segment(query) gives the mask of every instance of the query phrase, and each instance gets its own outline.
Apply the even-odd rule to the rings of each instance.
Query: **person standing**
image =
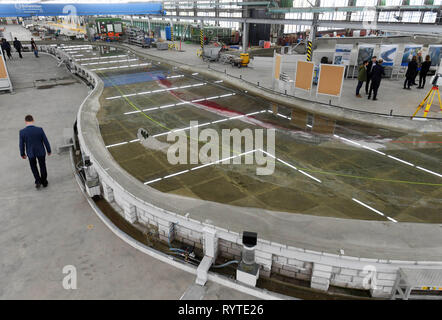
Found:
[[[23,57],[21,53],[21,52],[23,48],[21,43],[15,36],[14,40],[13,45],[16,50],[18,53],[20,58],[22,59]]]
[[[358,83],[356,89],[356,97],[360,98],[362,97],[360,94],[360,90],[363,84],[363,82],[366,82],[367,80],[367,69],[366,69],[369,62],[367,60],[363,62],[363,64],[359,67],[358,78]]]
[[[372,71],[374,67],[376,64],[377,57],[375,56],[373,56],[368,64],[366,68],[367,68],[367,77],[365,89],[366,94],[370,93],[369,92],[369,83],[370,85]]]
[[[38,48],[33,38],[31,38],[31,46],[33,51],[36,58],[39,58],[38,53]]]
[[[373,94],[373,101],[377,100],[377,96],[378,90],[380,86],[381,80],[383,75],[385,75],[384,67],[382,65],[383,61],[384,60],[380,59],[379,60],[373,68],[372,70],[371,77],[371,83],[368,98],[369,100],[371,97],[372,92]]]
[[[422,64],[421,69],[419,73],[419,86],[416,88],[422,89],[424,88],[426,81],[426,77],[429,70],[431,66],[431,60],[430,55],[426,55],[425,60]]]
[[[51,147],[43,129],[39,127],[34,126],[34,120],[31,115],[27,115],[25,118],[26,127],[19,132],[19,144],[20,154],[23,159],[29,158],[30,166],[35,179],[35,185],[38,190],[42,184],[44,188],[48,186],[46,165],[45,161],[46,151],[49,157],[51,154]],[[40,173],[37,167],[37,160],[40,168]]]
[[[423,61],[422,52],[423,51],[419,51],[417,57],[417,69],[413,79],[412,85],[417,85],[416,80],[416,78],[422,66]]]
[[[408,63],[408,67],[405,76],[404,86],[403,89],[410,89],[411,84],[412,85],[417,73],[418,66],[417,61],[417,57],[415,56],[413,56],[412,60]]]
[[[9,59],[12,59],[11,51],[11,47],[9,43],[6,39],[4,39],[3,37],[1,46],[4,53],[5,51]]]

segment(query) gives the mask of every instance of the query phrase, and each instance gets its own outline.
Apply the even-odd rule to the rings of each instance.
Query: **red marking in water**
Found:
[[[162,79],[158,81],[161,82],[159,83],[169,88],[170,86],[171,88],[172,84],[168,79]]]

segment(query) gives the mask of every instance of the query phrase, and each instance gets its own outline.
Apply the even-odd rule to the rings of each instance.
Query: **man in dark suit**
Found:
[[[45,159],[46,151],[50,157],[51,153],[51,148],[48,140],[42,128],[34,126],[34,120],[31,115],[27,115],[25,118],[26,127],[20,131],[20,136],[19,145],[21,157],[24,159],[29,158],[31,169],[35,179],[35,183],[37,190],[42,184],[45,188],[48,185]],[[40,173],[37,167],[37,160],[40,168]]]
[[[373,69],[376,64],[377,57],[375,56],[373,56],[369,62],[366,68],[367,72],[367,78],[366,82],[365,89],[366,94],[370,93],[369,92],[371,78],[372,72]]]
[[[22,59],[23,57],[21,53],[21,52],[23,48],[23,47],[20,41],[15,37],[14,40],[13,45],[16,50],[18,53],[20,58]]]
[[[368,97],[368,99],[370,99],[373,91],[373,100],[377,100],[377,93],[380,86],[381,80],[383,75],[385,75],[384,67],[382,65],[383,61],[384,60],[380,59],[379,60],[375,66],[373,67],[371,75],[371,82],[370,89]]]

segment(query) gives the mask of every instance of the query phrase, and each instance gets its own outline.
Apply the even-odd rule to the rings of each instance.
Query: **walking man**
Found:
[[[34,126],[34,120],[31,115],[27,115],[25,118],[26,127],[20,131],[19,138],[19,145],[21,157],[24,159],[29,158],[30,166],[35,179],[35,185],[38,190],[42,184],[44,188],[48,186],[46,165],[45,161],[46,151],[50,157],[51,153],[51,148],[48,140],[42,128]],[[37,167],[37,160],[40,168],[40,173]]]
[[[21,53],[21,52],[23,48],[21,43],[15,36],[14,40],[13,45],[16,50],[18,53],[20,58],[22,59],[23,57]]]
[[[31,46],[33,51],[36,58],[39,58],[38,53],[38,48],[33,38],[31,38]]]
[[[372,70],[371,81],[370,89],[368,97],[369,100],[371,97],[372,92],[373,94],[373,100],[377,100],[377,93],[380,86],[381,80],[383,75],[385,75],[384,67],[382,65],[383,61],[384,60],[380,59],[379,60],[375,66]]]

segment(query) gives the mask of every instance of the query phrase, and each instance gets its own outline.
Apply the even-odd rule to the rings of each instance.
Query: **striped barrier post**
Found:
[[[312,41],[308,41],[307,46],[307,61],[312,61]]]
[[[204,43],[204,37],[203,28],[201,27],[200,31],[200,35],[201,49],[203,49]]]

